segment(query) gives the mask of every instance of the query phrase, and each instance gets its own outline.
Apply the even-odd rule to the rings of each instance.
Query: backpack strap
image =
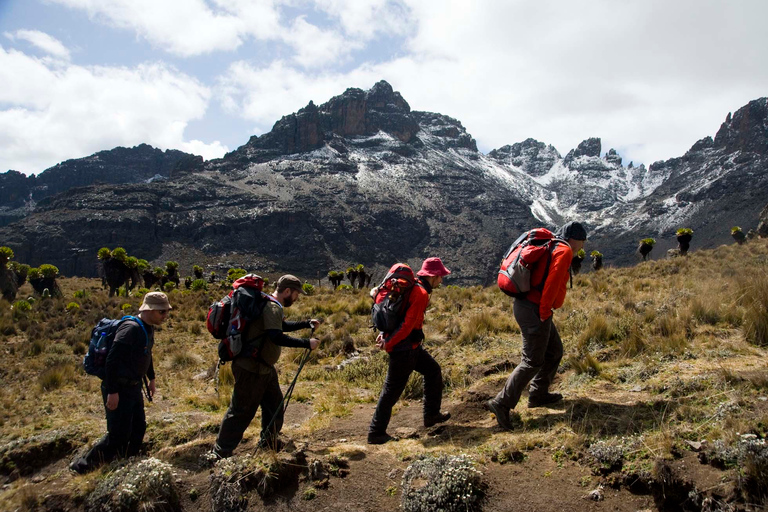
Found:
[[[554,249],[559,243],[563,243],[569,245],[564,240],[557,238],[552,238],[548,243],[547,260],[544,274],[539,284],[534,287],[537,290],[542,293],[549,273],[552,256]]]
[[[127,316],[122,317],[121,322],[128,320],[132,320],[136,322],[141,328],[144,333],[145,337],[145,343],[144,354],[147,355],[148,353],[148,348],[149,338],[148,333],[144,324],[142,320],[137,316],[125,315]]]

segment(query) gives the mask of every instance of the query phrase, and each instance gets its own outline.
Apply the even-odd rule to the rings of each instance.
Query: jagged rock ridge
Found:
[[[189,173],[175,174],[168,181],[137,185],[101,186],[72,190],[46,200],[13,226],[2,230],[4,238],[22,260],[35,264],[52,259],[66,273],[88,273],[99,246],[119,244],[148,259],[166,257],[173,246],[181,253],[268,270],[290,270],[311,277],[357,262],[378,270],[400,259],[416,264],[425,256],[441,254],[455,271],[455,279],[467,282],[491,282],[502,251],[519,232],[541,224],[553,227],[572,217],[585,221],[591,230],[590,243],[604,254],[606,262],[628,261],[639,238],[652,235],[673,240],[676,227],[691,227],[697,232],[692,247],[729,241],[729,232],[719,224],[756,224],[759,209],[768,203],[766,176],[766,99],[756,100],[729,116],[716,136],[697,142],[683,157],[645,166],[623,165],[621,156],[612,148],[603,157],[600,138],[589,138],[563,158],[552,146],[530,139],[483,154],[458,120],[440,114],[416,111],[384,81],[369,90],[350,89],[319,106],[312,104],[278,121],[270,132],[255,138],[221,159],[191,165]],[[745,182],[754,184],[743,201]]]

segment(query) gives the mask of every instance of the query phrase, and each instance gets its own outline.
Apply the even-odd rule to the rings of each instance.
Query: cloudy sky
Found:
[[[214,158],[247,142],[249,136],[269,131],[275,121],[312,101],[319,104],[351,87],[367,88],[385,78],[417,110],[435,111],[461,120],[483,152],[532,137],[555,146],[563,154],[591,135],[603,138],[603,152],[614,146],[627,162],[646,163],[681,155],[698,139],[715,133],[727,114],[756,98],[768,95],[768,1],[760,0],[231,0],[0,0],[0,168],[35,174],[63,160],[85,156],[101,150],[147,143],[164,149],[174,148]]]

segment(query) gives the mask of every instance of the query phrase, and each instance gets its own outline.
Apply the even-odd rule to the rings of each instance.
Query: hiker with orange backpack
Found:
[[[239,351],[232,359],[232,370],[235,382],[230,405],[224,417],[211,455],[213,459],[230,457],[256,413],[258,408],[262,408],[260,447],[267,447],[279,451],[281,444],[277,438],[283,423],[283,396],[279,383],[277,371],[274,366],[281,354],[281,347],[294,347],[314,350],[321,342],[316,338],[296,338],[286,335],[286,331],[315,328],[322,322],[316,318],[303,321],[285,321],[283,310],[294,304],[301,294],[305,294],[301,281],[295,276],[288,274],[279,278],[274,294],[262,296],[266,299],[258,318],[246,323],[242,335],[245,340],[242,344],[243,348],[252,347],[247,350]],[[259,340],[257,351],[253,349],[254,340]]]
[[[528,404],[529,408],[544,406],[561,401],[563,395],[549,391],[563,354],[563,345],[552,319],[553,310],[561,307],[566,296],[570,265],[574,254],[583,248],[587,235],[585,228],[578,222],[572,221],[561,227],[556,234],[542,228],[528,231],[514,243],[505,256],[498,279],[501,290],[515,298],[513,312],[521,330],[523,342],[520,364],[516,367],[499,393],[485,404],[494,413],[499,426],[507,431],[513,428],[510,412],[517,404],[525,387],[530,383]]]
[[[380,397],[370,425],[367,440],[368,444],[382,444],[395,439],[386,432],[392,413],[392,409],[399,399],[413,370],[424,376],[423,422],[427,428],[450,419],[450,413],[440,411],[442,397],[443,383],[440,365],[434,359],[423,347],[424,334],[422,328],[425,314],[432,290],[440,286],[443,277],[451,273],[443,264],[440,258],[430,257],[425,260],[415,279],[409,265],[399,263],[393,266],[374,295],[375,303],[372,310],[374,324],[381,331],[376,340],[377,347],[386,351],[389,356],[388,370]],[[391,288],[402,287],[402,294]]]

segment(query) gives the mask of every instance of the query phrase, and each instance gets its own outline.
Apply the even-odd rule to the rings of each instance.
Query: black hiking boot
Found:
[[[279,452],[283,450],[285,446],[284,442],[278,438],[261,438],[257,444],[257,450],[270,450],[275,452]]]
[[[367,443],[370,444],[377,445],[384,444],[391,441],[397,441],[398,438],[391,436],[385,432],[381,434],[369,433],[367,439]]]
[[[428,428],[433,426],[439,423],[443,423],[444,422],[451,418],[451,414],[448,412],[440,412],[434,415],[426,416],[424,419],[424,426]]]
[[[563,399],[562,395],[558,393],[545,393],[545,394],[534,396],[529,396],[528,403],[528,408],[533,408],[540,407],[559,402]]]
[[[487,400],[486,405],[489,411],[495,415],[497,422],[500,427],[505,430],[513,430],[513,426],[510,417],[510,412],[509,408],[503,406],[492,399],[488,401]]]
[[[69,469],[74,472],[81,475],[87,473],[93,469],[85,458],[81,457],[74,459],[70,465],[69,464]]]

